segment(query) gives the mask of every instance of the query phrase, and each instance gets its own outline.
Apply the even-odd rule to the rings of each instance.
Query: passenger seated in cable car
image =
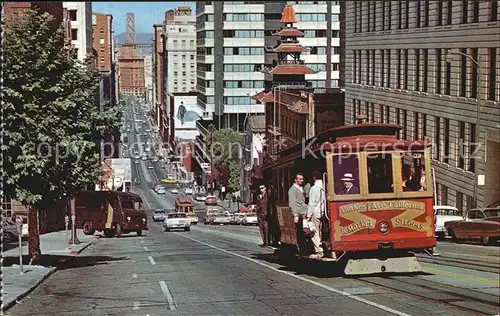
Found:
[[[341,180],[343,183],[344,187],[340,192],[340,194],[344,195],[349,194],[359,194],[359,189],[355,186],[354,185],[355,180],[352,174],[353,173],[345,173]]]

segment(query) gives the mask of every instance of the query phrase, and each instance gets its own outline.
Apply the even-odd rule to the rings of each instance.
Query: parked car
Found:
[[[258,223],[257,217],[256,213],[245,213],[241,221],[242,225],[257,225]]]
[[[462,239],[475,240],[480,240],[483,245],[490,244],[497,244],[500,238],[500,208],[480,208],[469,210],[464,218],[460,220],[446,221],[444,225],[448,235],[455,241]]]
[[[205,200],[205,204],[208,205],[217,205],[217,197],[210,195],[211,196],[207,196]]]
[[[441,240],[445,238],[446,234],[446,230],[444,226],[445,222],[449,221],[458,220],[462,220],[463,218],[462,214],[456,207],[448,206],[434,205],[435,225],[435,234],[437,238]]]
[[[178,189],[174,188],[175,189],[171,189],[171,193],[174,194],[178,194]]]
[[[161,209],[158,209],[153,212],[152,218],[154,222],[160,221],[164,221],[166,218],[166,214],[165,210]]]
[[[193,189],[191,188],[187,188],[184,190],[185,194],[190,195],[194,194],[193,193]]]
[[[4,242],[8,243],[12,243],[18,241],[19,235],[16,223],[8,218],[2,217],[1,224],[2,225],[3,237]]]
[[[191,225],[197,225],[199,221],[199,220],[198,216],[194,213],[188,213],[187,215],[191,222]]]
[[[167,214],[167,218],[164,221],[163,228],[164,226],[165,232],[167,232],[173,229],[184,229],[184,231],[190,231],[191,222],[186,213],[169,213],[171,214]]]
[[[166,194],[166,190],[162,187],[163,188],[159,188],[157,191],[157,194],[164,195],[162,194]]]

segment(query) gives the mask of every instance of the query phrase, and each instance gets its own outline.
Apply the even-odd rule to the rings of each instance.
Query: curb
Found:
[[[1,307],[1,312],[3,313],[4,312],[13,306],[17,304],[17,302],[21,300],[27,296],[28,295],[43,282],[54,273],[59,269],[57,267],[53,267],[52,269],[37,282],[35,284],[25,291],[16,296],[12,301],[6,304]]]
[[[32,286],[22,293],[21,293],[15,297],[12,301],[2,306],[1,306],[0,310],[2,314],[13,306],[17,304],[17,302],[23,299],[48,278],[54,273],[58,270],[58,267],[52,267],[50,271],[45,275],[37,282]],[[97,236],[86,245],[80,249],[71,251],[71,256],[77,256],[92,244],[98,240],[101,239]]]
[[[100,239],[99,236],[95,236],[94,239],[93,239],[86,245],[80,249],[78,250],[72,250],[70,254],[72,256],[77,256],[91,245],[95,242]]]

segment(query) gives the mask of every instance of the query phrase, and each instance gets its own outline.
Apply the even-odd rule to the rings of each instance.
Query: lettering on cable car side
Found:
[[[403,210],[406,211],[396,216],[391,219],[392,227],[400,227],[407,228],[418,231],[426,232],[427,237],[431,237],[433,233],[432,230],[432,219],[428,216],[425,218],[426,222],[415,221],[416,218],[426,213],[425,203],[421,202],[407,201],[385,201],[363,202],[343,205],[339,207],[339,217],[349,220],[353,223],[346,226],[341,226],[338,220],[334,222],[334,237],[336,241],[340,240],[341,236],[351,235],[361,230],[368,229],[374,229],[376,225],[376,221],[362,212],[378,211],[383,210],[391,211],[392,210]]]

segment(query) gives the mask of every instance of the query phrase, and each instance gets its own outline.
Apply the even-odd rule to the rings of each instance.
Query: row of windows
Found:
[[[304,33],[304,38],[322,38],[327,37],[327,30],[305,30],[301,31]],[[334,38],[338,38],[339,36],[339,31],[335,30],[330,31],[332,32],[332,36],[330,37]]]
[[[432,134],[434,143],[433,152],[433,159],[450,164],[451,153],[453,153],[455,167],[474,173],[476,168],[476,162],[475,158],[477,149],[476,143],[477,139],[476,124],[461,121],[453,122],[450,119],[434,116],[434,133]],[[415,140],[424,139],[431,136],[428,126],[428,119],[426,114],[415,111],[409,111],[404,109],[396,108],[392,109],[395,115],[391,115],[391,108],[385,105],[372,103],[353,99],[352,104],[353,107],[352,116],[353,123],[357,114],[365,114],[369,122],[394,123],[403,126],[403,130],[399,131],[398,138],[406,140]],[[453,132],[451,126],[452,122],[458,124],[458,130],[454,130],[457,142],[450,142],[450,133]]]
[[[439,1],[416,0],[412,1],[354,1],[354,15],[355,33],[385,30],[390,30],[395,28],[402,29],[426,27],[430,26],[429,15],[430,10],[437,10],[437,19],[434,23],[434,26],[451,25],[453,20],[453,0]],[[474,23],[478,23],[479,19],[480,3],[483,1],[476,0],[472,1],[461,1],[460,19],[461,24]],[[498,17],[498,0],[489,0],[489,21],[497,21]],[[377,14],[381,14],[381,25],[377,26]],[[396,12],[396,21],[392,19],[393,12]],[[469,19],[469,14],[472,10],[472,19]],[[410,26],[410,21],[414,16],[415,18]],[[392,24],[397,22],[397,26]],[[411,13],[409,8],[412,7]],[[369,18],[364,20],[367,16]]]
[[[354,83],[410,90],[428,92],[429,77],[434,71],[435,83],[434,93],[438,94],[451,95],[452,66],[457,64],[460,69],[458,96],[477,98],[477,65],[464,55],[457,57],[457,62],[446,63],[445,58],[447,49],[417,49],[413,50],[403,49],[391,50],[354,50],[353,66],[352,75]],[[497,53],[497,48],[489,48],[488,78],[487,83],[488,87],[486,99],[496,101]],[[460,53],[470,55],[474,60],[478,60],[478,48],[461,48]],[[434,53],[432,70],[429,63],[429,53]],[[409,84],[409,78],[413,79],[412,85]],[[364,79],[361,73],[364,69]],[[395,78],[392,74],[395,68]]]
[[[474,207],[473,203],[473,199],[472,197],[461,192],[457,190],[455,192],[455,202],[448,198],[448,187],[442,184],[443,183],[436,182],[436,193],[437,191],[436,204],[439,205],[444,205],[455,206],[461,213],[471,209]]]
[[[327,46],[316,46],[314,47],[310,47],[309,55],[326,55],[327,49],[326,51]],[[214,48],[212,47],[206,47],[202,48],[198,48],[197,51],[197,55],[202,56],[213,55]],[[243,48],[243,52],[250,52],[249,56],[250,55],[260,55],[255,53],[259,52],[258,48],[251,48],[255,50],[252,50],[248,51]],[[336,46],[334,46],[330,49],[332,49],[332,54],[335,54],[339,55],[340,53],[340,47]],[[226,49],[224,54],[227,55],[237,55],[241,55],[238,49],[238,54],[234,54],[235,51],[233,47],[233,52],[232,54],[231,53],[231,48],[228,47],[227,54],[226,53]]]
[[[224,55],[264,55],[264,48],[262,47],[225,47],[224,50]]]
[[[224,14],[224,21],[264,21],[264,14],[246,13],[227,13],[229,14]]]
[[[262,81],[244,80],[242,81],[224,81],[224,87],[227,88],[264,88],[264,82]]]
[[[310,63],[308,64],[304,64],[307,66],[311,69],[315,71],[327,71],[327,65],[325,64],[314,63]],[[339,64],[337,63],[332,63],[330,69],[332,71],[338,71],[339,69]]]
[[[232,96],[230,97],[224,97],[223,99],[223,103],[226,105],[251,105],[256,104],[256,101],[251,98],[252,97],[244,96]]]
[[[225,64],[223,68],[224,73],[225,72],[260,72],[264,65],[260,64]]]

